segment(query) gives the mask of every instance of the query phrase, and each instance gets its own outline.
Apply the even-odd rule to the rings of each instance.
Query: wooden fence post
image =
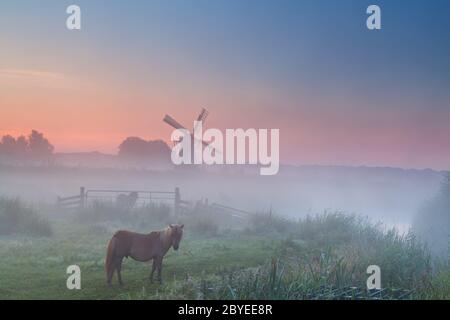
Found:
[[[80,206],[83,210],[85,206],[85,189],[84,187],[80,187]]]
[[[180,203],[181,199],[180,195],[180,191],[178,187],[175,188],[174,205],[174,215],[177,216],[179,215],[180,211]]]

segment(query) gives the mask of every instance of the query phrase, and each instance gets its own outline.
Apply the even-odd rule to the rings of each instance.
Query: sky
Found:
[[[420,1],[310,0],[154,0],[150,1],[88,0],[2,0],[0,4],[0,134],[27,135],[33,128],[45,133],[58,152],[98,151],[116,154],[117,147],[124,138],[131,136],[169,141],[172,129],[161,121],[166,112],[189,128],[203,106],[211,112],[204,126],[214,128],[280,128],[280,156],[282,163],[297,164],[390,166],[408,168],[450,169],[450,6],[450,2],[443,0]],[[82,30],[72,32],[66,28],[66,7],[72,4],[81,6]],[[375,3],[381,7],[382,30],[369,31],[366,26],[366,7]]]

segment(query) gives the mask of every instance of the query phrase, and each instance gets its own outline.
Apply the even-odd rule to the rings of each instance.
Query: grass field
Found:
[[[2,238],[0,244],[0,268],[1,272],[0,287],[0,297],[8,299],[105,299],[139,297],[144,291],[150,296],[164,289],[166,285],[178,280],[183,280],[187,277],[198,277],[205,273],[212,273],[235,268],[243,268],[257,266],[265,262],[274,252],[274,243],[255,236],[232,235],[215,238],[197,239],[187,232],[177,253],[171,249],[164,260],[163,285],[152,284],[148,281],[149,271],[149,264],[136,262],[131,259],[125,260],[123,270],[125,285],[121,288],[116,284],[111,288],[106,286],[104,266],[105,247],[112,234],[79,226],[63,227],[51,238],[32,239],[23,237]],[[73,264],[79,265],[82,273],[82,290],[67,290],[66,285],[66,267]]]
[[[382,286],[387,288],[413,290],[412,298],[434,298],[449,299],[450,278],[447,266],[440,267],[439,271],[432,271],[432,262],[425,248],[410,235],[401,236],[393,230],[383,230],[363,219],[340,213],[329,213],[295,222],[272,216],[262,215],[252,219],[239,229],[231,229],[218,226],[204,217],[187,217],[184,237],[177,252],[170,250],[163,262],[163,284],[151,283],[148,279],[151,265],[130,260],[125,260],[122,273],[125,285],[120,288],[115,279],[113,287],[106,286],[104,267],[106,245],[115,230],[124,228],[140,232],[146,232],[163,228],[167,222],[147,217],[125,221],[97,216],[96,220],[85,219],[81,213],[75,216],[64,216],[52,215],[49,219],[52,232],[50,236],[31,236],[24,234],[14,234],[0,237],[0,299],[220,299],[295,299],[314,298],[315,292],[324,287],[336,288],[348,286],[366,287],[366,267],[372,264],[380,265],[382,272]],[[78,265],[81,269],[81,290],[68,290],[66,286],[66,268],[70,265]]]
[[[172,283],[192,277],[201,277],[201,275],[258,266],[273,256],[277,241],[273,239],[264,239],[258,236],[234,232],[224,233],[220,237],[207,235],[197,238],[191,232],[186,232],[178,252],[170,250],[164,259],[163,285],[153,284],[148,281],[150,265],[146,263],[140,263],[130,259],[124,260],[123,275],[125,284],[122,288],[115,283],[112,288],[106,286],[104,267],[104,260],[107,242],[113,234],[113,230],[125,226],[97,227],[75,222],[69,223],[64,219],[54,219],[52,224],[55,231],[52,237],[30,237],[19,235],[0,238],[0,299],[106,299],[142,297],[142,291],[151,296],[164,289]],[[74,264],[80,266],[82,274],[82,290],[67,290],[66,285],[66,267]],[[163,228],[163,224],[148,227],[148,231]]]

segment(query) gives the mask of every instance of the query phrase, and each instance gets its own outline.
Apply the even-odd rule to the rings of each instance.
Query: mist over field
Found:
[[[0,167],[0,194],[10,197],[18,197],[32,203],[55,203],[58,196],[62,197],[77,194],[81,186],[90,189],[139,190],[153,190],[172,191],[179,186],[183,200],[195,201],[207,198],[210,202],[214,202],[252,212],[263,212],[271,209],[278,214],[292,218],[298,218],[327,211],[339,211],[367,216],[374,221],[381,221],[389,226],[396,225],[403,230],[406,229],[421,206],[437,192],[443,179],[444,173],[431,170],[409,170],[393,168],[303,166],[298,167],[282,166],[278,175],[268,177],[258,175],[255,167],[199,168],[185,167],[157,170],[128,168],[46,167]]]
[[[54,147],[43,133],[33,130],[28,136],[4,135],[0,141],[0,275],[0,298],[136,299],[313,299],[317,298],[342,299],[448,298],[448,236],[450,232],[450,176],[447,172],[383,167],[309,166],[281,166],[277,175],[262,176],[257,165],[173,165],[170,160],[170,147],[161,140],[147,140],[137,137],[128,137],[119,145],[117,154],[89,153],[54,153]],[[74,292],[63,271],[70,267],[83,272],[83,281],[88,280],[87,288]],[[366,282],[368,265],[383,270],[383,286],[369,288]],[[37,283],[42,276],[49,280],[45,285]],[[171,263],[165,268],[164,256]],[[149,276],[148,261],[153,261]],[[39,264],[31,263],[39,256]],[[153,282],[155,270],[157,283]],[[170,280],[163,285],[163,278]]]
[[[441,279],[432,274],[446,274],[437,263],[445,260],[447,228],[435,230],[447,217],[445,204],[439,203],[440,212],[425,207],[442,189],[445,173],[431,170],[408,170],[396,168],[301,166],[282,166],[277,176],[260,176],[257,166],[200,167],[160,165],[158,169],[121,160],[120,166],[108,166],[103,163],[79,166],[60,165],[17,165],[5,164],[0,166],[0,253],[4,258],[0,264],[0,274],[8,277],[8,281],[0,284],[0,297],[108,299],[264,299],[276,297],[282,299],[311,299],[317,296],[333,299],[348,299],[347,288],[351,285],[353,296],[370,299],[373,292],[364,290],[367,266],[375,263],[383,269],[384,299],[447,297],[448,286],[429,288]],[[162,286],[148,281],[148,265],[125,258],[123,275],[126,285],[112,286],[105,285],[106,243],[120,229],[149,235],[156,230],[163,230],[174,223],[186,226],[179,253],[168,251],[168,266],[162,273],[167,282]],[[60,285],[66,281],[63,270],[69,265],[78,265],[83,271],[84,289],[79,291],[66,290]],[[148,201],[145,191],[164,191],[176,193],[178,188],[184,210],[178,212],[173,198]],[[75,206],[67,207],[57,201],[58,197],[76,199]],[[45,286],[39,285],[31,274],[38,274],[50,280]],[[93,190],[117,190],[95,199]],[[41,257],[38,266],[28,262],[37,256]],[[136,190],[137,200],[127,201]],[[79,199],[80,187],[84,187],[84,197]],[[276,278],[280,285],[274,287],[271,281]],[[203,291],[206,282],[211,289]],[[444,189],[444,203],[448,194]],[[435,262],[429,260],[432,252]]]

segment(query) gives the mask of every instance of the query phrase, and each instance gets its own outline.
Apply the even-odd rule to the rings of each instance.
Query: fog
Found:
[[[26,167],[2,166],[0,170],[0,195],[8,197],[17,197],[34,204],[55,204],[58,196],[69,196],[78,195],[81,186],[90,189],[171,191],[179,186],[182,200],[195,201],[208,199],[209,203],[217,203],[251,212],[267,212],[271,209],[278,214],[292,218],[297,218],[310,214],[321,213],[325,211],[340,211],[365,215],[375,222],[380,221],[388,226],[397,225],[402,231],[410,225],[419,208],[438,191],[444,173],[430,170],[409,170],[390,168],[304,166],[299,167],[281,166],[279,174],[272,176],[260,176],[256,167],[231,166],[227,167],[179,167],[156,170],[129,168],[115,168],[57,167],[50,166]]]

